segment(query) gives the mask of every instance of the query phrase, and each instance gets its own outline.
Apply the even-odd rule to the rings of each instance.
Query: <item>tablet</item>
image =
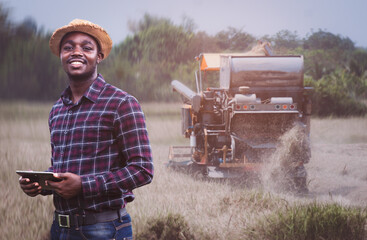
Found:
[[[51,190],[53,189],[49,186],[46,186],[45,183],[46,179],[47,180],[58,182],[63,180],[59,178],[55,178],[53,175],[53,172],[32,171],[28,171],[18,170],[15,172],[24,178],[29,178],[31,182],[38,182],[42,188],[42,189]]]

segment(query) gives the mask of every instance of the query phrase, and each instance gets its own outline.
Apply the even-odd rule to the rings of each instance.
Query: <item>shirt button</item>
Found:
[[[68,114],[69,113],[70,116],[72,114],[72,110],[69,110]]]
[[[65,129],[64,134],[67,134],[68,131],[66,130]]]

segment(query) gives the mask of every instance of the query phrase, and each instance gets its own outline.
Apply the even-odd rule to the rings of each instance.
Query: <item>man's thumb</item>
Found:
[[[65,173],[54,173],[54,175],[53,173],[54,177],[59,178],[64,178],[65,177]]]

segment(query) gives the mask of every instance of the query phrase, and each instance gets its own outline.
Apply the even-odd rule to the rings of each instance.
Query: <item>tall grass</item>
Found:
[[[7,102],[0,104],[0,159],[1,163],[0,172],[0,185],[2,190],[0,196],[0,225],[1,239],[41,239],[46,236],[49,230],[53,211],[52,197],[39,197],[31,198],[26,196],[21,190],[18,183],[19,176],[14,171],[18,169],[24,169],[43,170],[47,169],[50,163],[50,152],[49,133],[47,121],[50,104],[28,104]]]
[[[157,234],[155,239],[170,239],[164,236],[177,233],[180,239],[247,239],[251,232],[253,239],[262,239],[260,235],[255,235],[267,227],[263,223],[271,219],[276,227],[274,233],[282,231],[288,215],[310,217],[316,214],[326,215],[321,211],[331,208],[346,226],[356,218],[360,219],[359,226],[363,225],[363,211],[358,216],[358,208],[342,203],[336,204],[331,198],[320,207],[314,206],[314,211],[306,211],[308,204],[318,198],[316,189],[319,185],[311,184],[311,193],[315,191],[315,196],[311,195],[308,198],[263,191],[261,186],[257,188],[250,188],[243,184],[224,181],[202,181],[181,173],[169,170],[164,166],[168,159],[168,145],[181,145],[187,142],[181,135],[180,114],[180,104],[147,103],[142,106],[146,114],[148,130],[153,150],[155,169],[155,177],[151,184],[135,190],[136,199],[126,207],[132,217],[135,237],[149,236],[153,232]],[[47,120],[51,103],[37,104],[16,103],[2,102],[0,106],[0,160],[2,164],[0,170],[0,185],[2,189],[0,196],[0,225],[1,239],[43,239],[48,235],[53,213],[52,197],[38,196],[34,198],[27,197],[20,189],[18,183],[17,169],[44,170],[50,165],[50,147]],[[317,143],[324,142],[321,132],[336,137],[340,129],[351,125],[362,130],[366,123],[366,119],[355,118],[353,119],[331,119],[336,122],[334,128],[325,120],[316,119],[312,129],[311,139],[315,138]],[[359,151],[363,154],[365,132],[352,130],[351,134],[360,147]],[[319,229],[326,224],[334,224],[325,217],[314,221],[315,227]],[[351,177],[351,174],[363,174],[362,170],[352,169],[348,167],[342,177]],[[310,163],[322,160],[329,152],[314,155]],[[343,132],[343,141],[339,139],[337,144],[350,141],[350,136]],[[315,240],[324,236],[320,231],[315,234]],[[318,173],[318,163],[311,170]],[[367,182],[361,178],[357,184],[363,184]],[[312,171],[309,179],[316,179]],[[292,233],[288,239],[296,239]],[[316,181],[321,185],[324,178]],[[326,169],[331,165],[323,164]],[[353,145],[348,145],[352,149]]]
[[[367,238],[365,227],[367,220],[367,209],[344,207],[337,204],[321,204],[315,202],[305,205],[295,205],[283,210],[279,210],[270,214],[256,223],[253,228],[248,228],[246,234],[248,239],[280,240],[281,239],[308,240],[314,240],[318,239],[327,240],[363,240]]]

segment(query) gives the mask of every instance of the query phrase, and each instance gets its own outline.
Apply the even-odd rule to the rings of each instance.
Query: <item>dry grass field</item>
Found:
[[[187,175],[166,169],[165,164],[168,159],[168,145],[180,145],[189,143],[180,135],[180,104],[150,104],[142,104],[147,118],[148,129],[154,154],[155,176],[151,184],[135,190],[136,200],[128,205],[128,210],[132,217],[134,231],[136,235],[145,231],[151,224],[152,218],[165,217],[169,214],[179,214],[184,217],[192,234],[198,239],[245,239],[245,231],[257,221],[275,211],[295,205],[311,202],[336,203],[345,206],[367,206],[367,118],[327,119],[312,119],[311,135],[312,157],[307,167],[310,194],[303,196],[266,191],[264,186],[250,187],[232,182],[204,181],[194,179]],[[50,150],[47,120],[51,103],[36,103],[30,104],[5,102],[0,104],[0,158],[1,162],[0,177],[1,194],[0,199],[0,225],[1,239],[44,239],[47,235],[51,224],[53,211],[52,198],[39,196],[34,198],[27,197],[19,188],[16,169],[44,170],[49,166]]]

